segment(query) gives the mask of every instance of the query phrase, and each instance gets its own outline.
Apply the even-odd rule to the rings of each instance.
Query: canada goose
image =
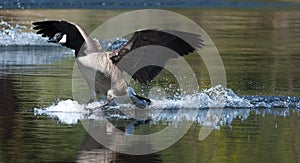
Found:
[[[94,102],[96,98],[97,94],[101,94],[106,95],[107,99],[105,106],[116,97],[125,95],[129,95],[132,100],[135,104],[149,105],[152,103],[149,99],[136,95],[131,87],[129,87],[121,72],[124,71],[129,73],[133,79],[138,81],[143,84],[150,82],[163,69],[163,65],[170,59],[175,57],[162,57],[165,55],[160,53],[161,58],[155,59],[160,61],[162,66],[152,66],[141,67],[138,71],[132,71],[135,67],[139,67],[135,64],[142,64],[141,57],[145,60],[152,58],[153,57],[144,58],[142,54],[138,54],[138,58],[131,58],[131,65],[119,66],[118,63],[127,55],[134,50],[151,45],[165,47],[174,51],[181,56],[189,54],[191,52],[195,51],[194,47],[201,48],[203,47],[202,41],[199,35],[184,32],[174,31],[168,31],[149,29],[136,31],[128,42],[118,49],[110,52],[102,52],[102,48],[98,41],[89,37],[87,33],[77,24],[65,21],[54,21],[42,21],[33,23],[34,27],[33,29],[37,30],[37,34],[42,34],[42,37],[48,37],[48,42],[57,43],[75,50],[76,61],[79,66],[81,72],[88,84],[90,89],[90,99],[88,103]],[[182,39],[182,38],[190,40],[193,45],[191,45]]]

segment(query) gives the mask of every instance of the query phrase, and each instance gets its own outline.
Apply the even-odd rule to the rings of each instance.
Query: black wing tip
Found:
[[[46,27],[49,23],[49,21],[38,21],[31,23],[34,25],[33,29],[38,30],[43,29],[45,25]]]
[[[58,23],[62,21],[60,20],[41,20],[43,21],[38,21],[32,22],[32,25],[34,25],[33,29],[38,31],[35,33],[40,34],[42,34],[42,37],[48,37],[50,36],[48,31],[49,31],[49,29],[54,27],[56,26],[55,23]]]

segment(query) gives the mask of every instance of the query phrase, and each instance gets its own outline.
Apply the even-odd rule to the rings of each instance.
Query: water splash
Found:
[[[18,25],[20,24],[13,25],[7,22],[2,20],[0,23],[1,32],[0,33],[0,46],[45,46],[58,46],[54,44],[49,44],[46,39],[41,37],[41,36],[36,34],[32,32],[24,32],[25,29],[26,31],[26,26]]]
[[[299,97],[281,96],[243,96],[243,99],[248,100],[250,104],[251,104],[253,108],[295,108],[299,109],[300,107],[300,99]]]
[[[83,105],[78,104],[78,102],[70,100],[64,100],[66,101],[61,101],[46,108],[40,109],[35,108],[34,110],[34,114],[37,115],[47,115],[50,117],[54,118],[58,118],[62,123],[69,124],[76,124],[78,121],[79,120],[84,118],[84,116],[87,112],[87,110],[85,110]]]
[[[252,109],[255,113],[263,116],[267,114],[272,114],[275,116],[289,116],[289,109],[299,109],[300,99],[295,97],[284,97],[262,96],[239,96],[230,89],[218,85],[214,87],[202,91],[202,92],[187,96],[177,100],[166,99],[162,100],[153,100],[153,103],[148,110],[147,116],[153,124],[158,123],[162,121],[167,123],[173,121],[186,120],[195,122],[201,125],[205,125],[207,122],[206,118],[207,114],[212,117],[216,116],[217,121],[212,125],[215,129],[219,129],[220,127],[225,125],[230,126],[235,117],[241,119],[242,121],[247,119]],[[108,110],[104,111],[104,117],[101,110],[92,113],[86,108],[94,108],[101,105],[103,101],[93,103],[88,106],[83,104],[79,104],[75,101],[69,100],[61,101],[57,104],[54,104],[46,108],[34,108],[34,115],[47,115],[53,118],[58,118],[62,123],[71,124],[77,123],[78,120],[87,119],[91,119],[99,121],[106,119],[121,119],[126,120],[130,119],[130,116],[126,116],[122,113],[126,112],[126,115],[131,115],[127,113],[134,113],[134,106],[130,104],[122,104]],[[208,108],[216,106],[221,101],[217,98],[221,93],[225,98],[225,106],[221,115],[214,114],[214,112],[209,112]],[[182,115],[178,116],[177,113],[178,109],[183,109]],[[284,108],[280,111],[274,108],[280,106]],[[261,103],[264,102],[264,109],[261,109]],[[197,116],[193,115],[197,109]],[[279,104],[287,104],[285,105],[277,105]]]

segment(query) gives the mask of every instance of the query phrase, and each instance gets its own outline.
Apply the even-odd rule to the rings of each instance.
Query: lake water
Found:
[[[207,70],[202,60],[194,54],[185,58],[192,67],[198,80],[199,92],[186,97],[181,97],[178,93],[176,83],[168,72],[164,72],[153,81],[153,86],[161,86],[170,98],[163,100],[156,100],[152,110],[165,109],[152,120],[142,121],[135,121],[124,116],[116,110],[120,109],[137,114],[134,109],[125,105],[118,109],[106,111],[103,117],[100,111],[91,114],[84,109],[84,105],[72,100],[72,77],[74,61],[73,52],[65,48],[49,44],[32,30],[31,22],[40,20],[63,19],[78,23],[89,33],[105,21],[115,16],[131,10],[77,10],[73,9],[63,10],[0,10],[0,50],[0,151],[0,162],[40,162],[44,161],[59,162],[175,162],[300,162],[300,119],[299,115],[300,103],[300,37],[300,13],[298,8],[294,8],[248,10],[232,9],[176,9],[171,10],[187,17],[198,23],[208,34],[214,42],[220,53],[226,70],[227,88],[211,85]],[[86,130],[86,124],[97,124],[98,129],[116,139],[138,134],[152,133],[170,126],[176,128],[173,124],[183,122],[192,123],[189,129],[179,141],[164,150],[152,154],[142,155],[128,155],[115,152],[98,143]],[[225,98],[225,107],[212,124],[207,124],[205,118],[207,114],[215,115],[208,112],[208,107],[218,102],[217,94],[223,94]],[[210,126],[214,130],[203,140],[199,140],[199,132],[205,126]],[[146,87],[133,82],[133,86],[138,93],[144,94],[152,86]],[[123,131],[123,135],[112,130],[111,123]],[[182,110],[183,115],[176,115],[178,110]]]

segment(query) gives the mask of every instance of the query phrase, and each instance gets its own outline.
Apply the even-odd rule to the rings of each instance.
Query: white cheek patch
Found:
[[[64,34],[58,43],[64,44],[64,42],[65,44],[67,40],[67,36],[68,35]]]

